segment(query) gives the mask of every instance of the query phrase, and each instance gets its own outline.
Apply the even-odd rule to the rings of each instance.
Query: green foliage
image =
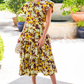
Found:
[[[4,44],[2,39],[0,35],[0,62],[3,58],[4,50]]]
[[[77,22],[77,27],[81,27],[79,28],[84,27],[84,21],[81,21]]]
[[[84,5],[84,0],[63,0],[63,4],[60,9],[61,10],[63,10],[62,14],[65,15],[70,15],[72,11],[73,13],[74,11],[74,13],[81,10],[81,9]],[[68,11],[65,11],[64,8],[70,8],[68,7],[72,8]]]
[[[0,0],[0,3],[3,3],[4,1],[5,0]]]
[[[7,8],[9,8],[12,12],[16,14],[20,9],[22,5],[25,1],[23,0],[6,0],[6,4]]]
[[[55,3],[62,3],[64,1],[62,0],[50,0],[53,1]]]
[[[6,5],[8,9],[9,9],[14,13],[17,15],[18,15],[18,11],[20,11],[22,6],[25,2],[30,1],[31,0],[5,0]]]
[[[25,22],[25,18],[22,16],[18,16],[17,19],[18,22]]]
[[[1,11],[6,9],[6,7],[5,3],[1,3],[3,4],[0,4],[0,9]]]
[[[22,10],[21,9],[17,11],[17,14],[19,15],[20,14],[24,14]],[[18,16],[17,16],[17,17],[18,17]]]

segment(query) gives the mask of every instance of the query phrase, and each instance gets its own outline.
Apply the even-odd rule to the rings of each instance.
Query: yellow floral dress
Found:
[[[52,75],[52,74],[57,72],[56,66],[55,64],[53,55],[51,45],[49,33],[48,35],[47,33],[44,44],[41,48],[38,48],[38,42],[41,37],[43,33],[44,27],[45,29],[44,23],[46,20],[46,12],[51,6],[52,12],[53,14],[53,8],[54,2],[50,1],[40,0],[41,1],[37,2],[30,1],[24,4],[21,8],[24,13],[25,15],[26,13],[27,23],[21,34],[19,39],[21,44],[20,58],[19,73],[20,76],[25,75],[32,76],[32,77],[38,74],[38,72],[42,72],[44,76]]]

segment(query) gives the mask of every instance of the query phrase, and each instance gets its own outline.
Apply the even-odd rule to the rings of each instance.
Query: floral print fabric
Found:
[[[45,29],[44,23],[46,19],[46,12],[51,6],[52,12],[53,14],[53,8],[54,2],[50,1],[45,1],[39,0],[41,1],[37,2],[30,1],[26,3],[21,7],[22,11],[26,14],[27,22],[27,23],[21,34],[19,39],[21,44],[20,59],[21,57],[20,62],[19,71],[19,75],[23,75],[34,76],[38,74],[38,72],[42,72],[45,76],[52,75],[52,74],[57,72],[56,66],[55,64],[53,55],[51,45],[49,33],[48,35],[47,33],[44,44],[41,48],[38,48],[38,42],[41,37],[43,33],[44,27]]]

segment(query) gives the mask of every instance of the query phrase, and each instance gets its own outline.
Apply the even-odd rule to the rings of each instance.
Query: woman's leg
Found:
[[[36,84],[36,76],[33,76],[32,79],[32,83],[35,84]]]
[[[50,76],[50,77],[52,81],[53,84],[57,84],[55,74],[51,75]]]

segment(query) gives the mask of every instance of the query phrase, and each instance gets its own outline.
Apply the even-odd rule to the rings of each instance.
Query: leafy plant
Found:
[[[6,5],[12,12],[16,14],[17,17],[18,14],[17,13],[20,9],[22,5],[25,1],[23,0],[6,0]]]
[[[5,0],[0,0],[0,3],[3,3],[4,1]]]
[[[10,9],[14,14],[15,12],[17,18],[18,15],[18,11],[20,11],[22,6],[25,2],[30,1],[31,0],[5,0],[6,5],[8,9]]]
[[[1,11],[6,9],[6,7],[5,3],[1,3],[3,4],[0,4],[0,9]]]
[[[50,0],[53,1],[55,3],[62,3],[64,1],[62,0]]]
[[[81,10],[81,9],[84,5],[84,0],[63,0],[63,4],[60,9],[61,10],[63,10],[62,15],[63,14],[64,15],[70,15],[72,11],[73,13],[74,11],[74,13]],[[66,11],[63,9],[68,8],[70,8],[68,7],[72,8],[68,11]]]
[[[81,21],[77,22],[77,27],[79,28],[80,26],[80,28],[84,27],[84,21]]]
[[[3,40],[0,35],[0,62],[3,58],[4,48],[4,46]]]
[[[17,19],[18,22],[25,22],[25,18],[22,16],[18,16]]]

